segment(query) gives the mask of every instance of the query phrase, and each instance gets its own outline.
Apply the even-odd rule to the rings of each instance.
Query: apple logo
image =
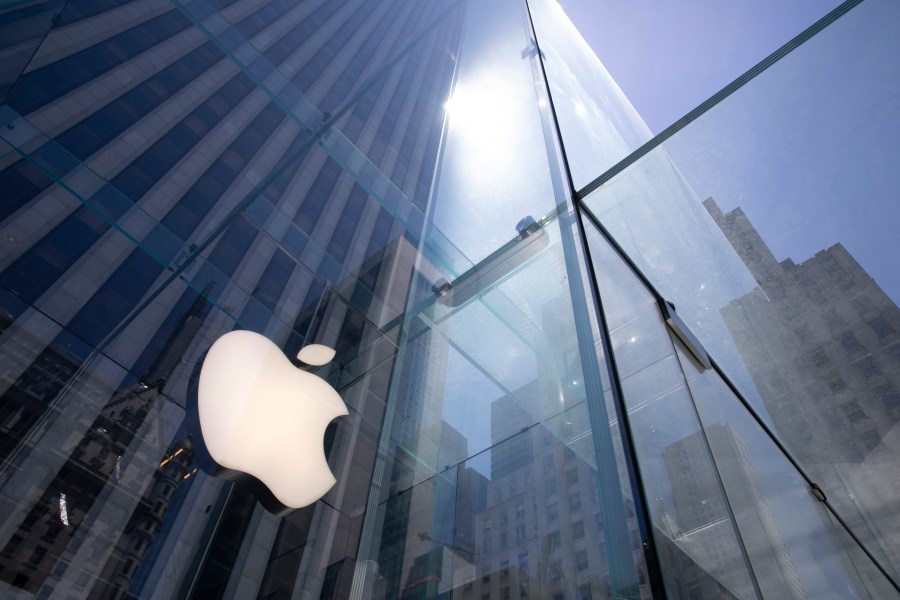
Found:
[[[326,428],[336,417],[349,415],[347,408],[334,388],[318,376],[295,367],[275,344],[263,336],[249,331],[235,330],[220,337],[198,363],[191,378],[188,397],[188,421],[194,435],[199,465],[206,472],[217,477],[246,482],[253,488],[264,507],[277,515],[310,505],[323,496],[336,482],[326,460],[323,442]],[[302,362],[316,366],[327,364],[334,356],[335,350],[321,345],[308,345],[296,356]]]

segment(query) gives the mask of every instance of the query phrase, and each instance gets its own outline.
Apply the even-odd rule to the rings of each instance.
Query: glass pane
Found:
[[[639,563],[642,551],[633,502],[619,477],[626,477],[616,421],[603,389],[589,386],[583,370],[568,286],[544,286],[547,280],[565,281],[565,266],[558,222],[548,221],[528,238],[514,240],[463,277],[409,323],[400,343],[399,364],[381,440],[385,474],[370,493],[370,514],[376,497],[390,516],[397,499],[479,455],[492,457],[470,484],[486,496],[488,507],[509,497],[528,499],[528,513],[549,511],[548,522],[562,519],[560,527],[570,528],[585,518],[581,506],[594,506],[602,514],[604,544],[590,560],[602,561],[590,571],[598,576],[595,594],[608,589],[632,598],[648,592],[645,578],[638,581],[633,563]],[[470,535],[465,542],[475,547],[440,559],[457,564],[453,586],[474,590],[480,577],[489,576],[478,589],[500,593],[503,587],[489,577],[503,562],[517,560],[512,525],[493,541]],[[370,515],[366,522],[373,540],[362,554],[383,574],[391,552],[401,552],[403,561],[415,565],[425,560],[426,546],[410,541],[390,551],[383,545],[394,538]],[[500,581],[544,593],[574,588],[574,583],[563,580],[562,570],[546,584],[546,574],[520,580],[507,574]],[[539,464],[538,431],[541,445],[565,458],[563,464],[581,465],[586,472],[559,478],[560,468],[549,457]],[[580,556],[581,547],[553,554],[563,571]],[[538,533],[530,517],[517,536],[530,539]],[[488,284],[499,265],[516,265],[496,283]],[[522,247],[538,243],[536,252],[522,261]],[[570,488],[580,478],[600,487]],[[457,511],[471,502],[485,503],[478,499],[457,500]],[[530,564],[543,564],[540,545]],[[445,569],[438,585],[444,586],[450,574]],[[466,285],[474,282],[484,286],[469,290]],[[602,429],[591,428],[591,423],[602,423]],[[392,522],[393,532],[402,521]]]
[[[897,483],[898,450],[893,437],[900,414],[900,325],[897,238],[900,216],[893,192],[898,186],[895,143],[900,127],[893,101],[900,93],[900,78],[888,66],[900,57],[894,24],[900,15],[895,3],[875,0],[860,4],[584,200],[588,206],[665,298],[676,304],[678,313],[729,377],[819,485],[855,533],[896,578],[900,572],[900,490]]]
[[[543,57],[544,63],[574,185],[578,190],[650,139],[651,133],[593,51],[587,44],[555,0],[531,0],[529,4]]]
[[[379,546],[377,558],[367,572],[374,583],[373,597],[429,598],[450,592],[463,597],[552,598],[560,594],[596,598],[646,597],[647,589],[613,590],[608,563],[609,553],[618,551],[607,536],[610,516],[603,511],[598,486],[602,484],[596,470],[539,423],[502,440],[496,440],[491,448],[390,497],[378,507]],[[639,539],[633,508],[628,508],[629,539]],[[623,550],[637,560],[642,550],[639,542]],[[508,410],[508,399],[495,402],[494,411]]]
[[[772,0],[735,4],[711,3],[684,5],[675,3],[636,5],[622,0],[598,5],[577,0],[559,0],[562,6],[593,50],[600,58],[652,131],[660,133],[724,86],[758,63],[841,3],[841,0],[799,0],[783,3]]]
[[[817,595],[832,595],[836,597],[895,598],[900,596],[830,513],[813,495],[804,480],[742,406],[718,375],[710,371],[702,373],[688,356],[679,348],[678,356],[699,409],[708,440],[764,597],[791,598],[806,598]]]
[[[653,522],[653,532],[669,597],[693,597],[721,593],[740,598],[756,597],[757,589],[748,564],[743,541],[737,531],[733,513],[723,490],[720,472],[713,461],[706,433],[701,425],[668,331],[660,317],[655,300],[595,230],[589,226],[587,233],[624,397],[628,412],[627,417]]]

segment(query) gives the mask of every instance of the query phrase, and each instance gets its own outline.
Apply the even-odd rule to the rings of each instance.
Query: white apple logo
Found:
[[[336,391],[320,377],[296,368],[276,345],[263,336],[249,331],[237,330],[223,335],[212,346],[203,361],[196,397],[200,431],[209,455],[225,472],[227,478],[238,478],[231,470],[249,474],[265,486],[280,504],[291,509],[307,506],[322,497],[336,482],[326,461],[323,442],[326,427],[337,417],[348,415],[348,410]],[[334,350],[320,345],[311,345],[302,349],[297,358],[311,365],[324,365],[334,357]]]

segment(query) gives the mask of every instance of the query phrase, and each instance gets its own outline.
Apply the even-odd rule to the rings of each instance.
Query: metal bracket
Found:
[[[527,215],[516,224],[517,236],[479,263],[451,282],[442,277],[433,283],[431,291],[437,298],[437,302],[445,306],[458,307],[506,277],[549,246],[549,237],[543,228],[543,223]]]
[[[818,485],[814,483],[810,483],[811,492],[819,501],[824,502],[827,500],[827,497]]]
[[[704,370],[711,369],[711,363],[708,355],[701,343],[676,313],[674,304],[660,297],[658,304],[664,320],[670,329],[684,345],[691,355]]]

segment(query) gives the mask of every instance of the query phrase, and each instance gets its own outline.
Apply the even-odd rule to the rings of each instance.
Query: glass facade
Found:
[[[900,8],[889,0],[849,0],[667,132],[653,136],[554,0],[375,0],[93,0],[13,3],[0,8],[0,586],[9,598],[417,598],[586,600],[604,598],[900,598],[900,323],[898,175]],[[309,342],[335,347],[336,359],[315,372],[337,389],[351,414],[330,424],[321,443],[338,483],[310,507],[279,515],[266,511],[249,487],[200,471],[187,409],[193,370],[215,339],[236,328],[262,333],[291,356]]]

